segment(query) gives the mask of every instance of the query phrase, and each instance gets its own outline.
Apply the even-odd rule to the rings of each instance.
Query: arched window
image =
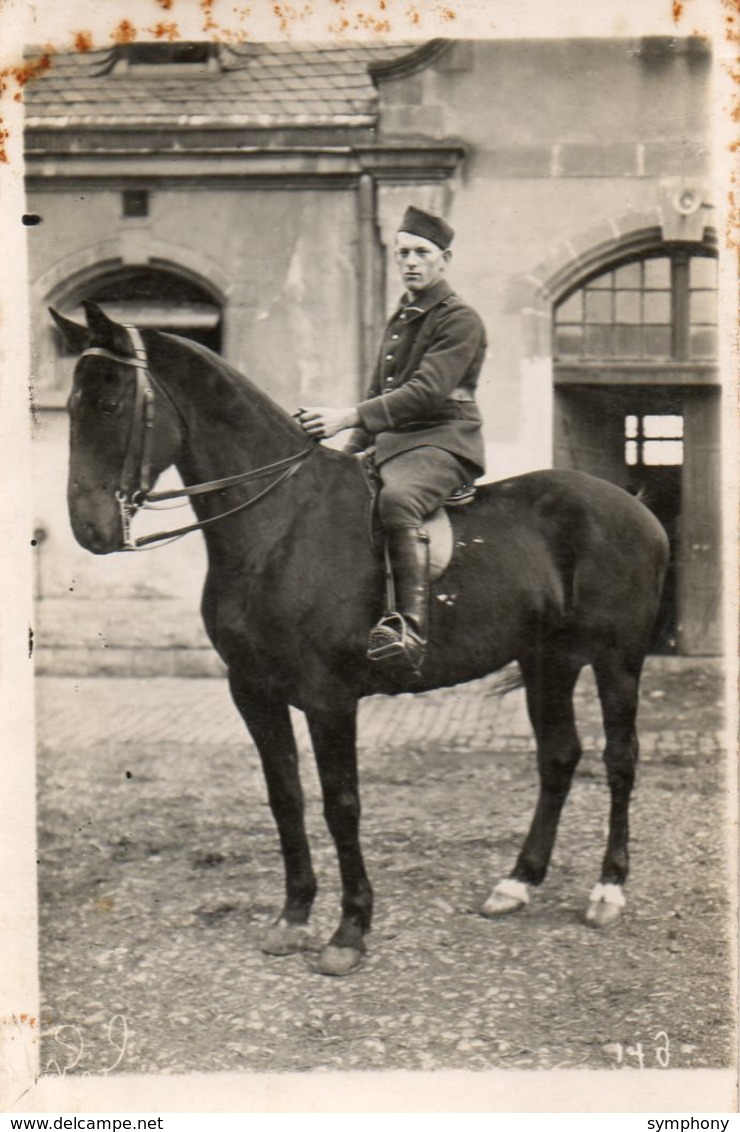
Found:
[[[708,254],[690,254],[683,248],[662,252],[616,266],[591,278],[559,302],[555,309],[555,361],[583,363],[615,360],[639,362],[704,362],[717,357],[717,260]]]

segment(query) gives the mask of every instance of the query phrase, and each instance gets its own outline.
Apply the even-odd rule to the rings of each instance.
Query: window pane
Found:
[[[613,330],[612,326],[586,325],[585,354],[590,357],[614,357],[613,338]]]
[[[637,463],[637,444],[636,440],[627,440],[625,446],[625,461],[628,466],[635,466]]]
[[[608,272],[589,281],[587,285],[588,289],[611,289],[612,285],[612,272]]]
[[[717,296],[715,291],[691,291],[690,296],[690,323],[704,323],[714,324],[717,320]]]
[[[659,415],[647,415],[642,418],[643,435],[648,438],[679,438],[683,436],[683,417],[676,414],[661,414]]]
[[[667,258],[659,258],[646,260],[644,266],[644,273],[645,277],[644,282],[645,287],[649,289],[660,289],[669,290],[671,286],[670,269],[670,260]]]
[[[557,323],[568,322],[580,323],[583,318],[583,292],[579,291],[557,307],[556,314]]]
[[[629,358],[638,358],[642,356],[642,327],[635,325],[618,325],[616,328],[616,357]]]
[[[559,357],[581,357],[583,350],[583,331],[581,326],[558,326],[556,329],[556,355]]]
[[[692,326],[690,329],[690,356],[693,358],[713,358],[717,356],[718,345],[716,328],[708,327]]]
[[[634,263],[619,268],[615,273],[615,284],[618,289],[639,289],[641,286],[641,265],[638,263]]]
[[[209,44],[205,42],[188,42],[186,43],[133,43],[128,46],[128,56],[131,62],[137,64],[148,64],[155,65],[160,64],[181,63],[190,64],[207,62],[209,53]]]
[[[638,418],[634,415],[629,415],[625,417],[625,436],[629,438],[634,438],[637,436]]]
[[[585,291],[585,317],[587,322],[592,323],[609,323],[613,320],[612,307],[612,297],[610,293],[603,292]]]
[[[635,291],[621,291],[616,293],[615,298],[615,318],[617,322],[628,323],[640,323],[642,320],[641,309],[641,296],[639,292]]]
[[[690,286],[693,288],[705,288],[712,289],[717,287],[717,270],[718,262],[715,258],[694,256],[690,259]]]
[[[672,289],[674,282],[686,287],[686,271],[676,276],[671,255],[664,255],[628,263],[595,278],[555,308],[555,337],[558,357],[666,361],[675,356],[675,349],[685,338],[673,324],[677,311]],[[688,262],[691,284],[687,297],[689,306],[689,358],[704,359],[716,356],[717,346],[715,331],[718,302],[716,286],[717,264],[715,258],[694,255]]]
[[[671,314],[670,292],[647,292],[644,297],[644,317],[646,323],[666,323],[670,322]]]
[[[644,356],[648,358],[668,358],[671,353],[671,326],[644,326]]]
[[[683,442],[679,440],[646,440],[643,445],[642,454],[642,464],[650,466],[674,466],[683,464]]]

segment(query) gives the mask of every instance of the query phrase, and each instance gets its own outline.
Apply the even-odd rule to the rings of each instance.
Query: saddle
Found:
[[[435,511],[424,520],[424,527],[429,534],[430,568],[430,581],[434,582],[442,575],[449,565],[454,547],[452,528],[447,508],[467,505],[474,499],[476,491],[475,484],[463,484]]]
[[[424,527],[429,536],[430,574],[430,581],[433,582],[440,578],[449,565],[454,547],[453,533],[448,513],[449,508],[464,506],[472,502],[476,493],[475,483],[465,483],[455,490],[440,507],[424,519]],[[380,488],[380,479],[371,456],[363,456],[362,463],[371,497],[371,516],[370,525],[372,545],[378,549],[379,553],[383,553],[384,537],[377,511],[377,501]]]

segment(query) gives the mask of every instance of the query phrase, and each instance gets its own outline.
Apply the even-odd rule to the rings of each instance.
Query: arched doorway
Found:
[[[720,576],[721,508],[719,440],[720,405],[717,363],[717,262],[712,248],[707,244],[661,243],[601,265],[572,285],[556,302],[553,314],[554,368],[554,465],[579,468],[620,484],[643,498],[664,524],[671,542],[671,562],[654,650],[699,655],[721,652]]]
[[[38,551],[37,597],[50,598],[77,596],[76,609],[90,609],[94,617],[100,615],[112,595],[117,599],[137,598],[197,601],[205,567],[203,546],[195,540],[186,556],[163,547],[154,560],[150,555],[112,556],[103,573],[75,543],[68,523],[65,492],[68,470],[68,418],[65,410],[77,357],[69,351],[45,310],[48,304],[78,322],[85,322],[82,300],[91,298],[115,319],[192,338],[219,352],[222,345],[222,291],[193,271],[165,263],[127,265],[114,258],[80,265],[78,270],[58,278],[51,287],[37,284],[38,354],[34,392],[38,423],[34,436],[35,452],[34,524],[46,539]],[[139,533],[145,534],[168,523],[161,514],[142,515]],[[179,485],[176,469],[167,469],[159,484],[164,489]],[[179,524],[189,521],[182,512],[178,513]]]
[[[220,301],[216,294],[202,283],[174,270],[157,266],[116,266],[109,268],[66,291],[61,307],[66,315],[84,321],[80,304],[84,298],[95,301],[116,321],[164,330],[195,340],[220,353],[222,344],[222,314]],[[63,347],[60,335],[57,348],[62,352]]]

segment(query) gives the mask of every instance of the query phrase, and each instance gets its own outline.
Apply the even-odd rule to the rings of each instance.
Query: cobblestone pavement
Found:
[[[576,696],[584,754],[565,813],[550,874],[526,912],[493,924],[475,914],[492,881],[510,868],[530,819],[537,785],[532,740],[521,691],[497,697],[495,678],[419,696],[377,697],[362,703],[359,728],[365,851],[379,904],[366,964],[344,981],[313,974],[309,956],[269,957],[259,952],[260,937],[280,906],[282,869],[261,771],[222,678],[39,677],[37,697],[43,1066],[46,1073],[171,1073],[201,1071],[548,1068],[723,1067],[732,1056],[728,922],[727,781],[721,665],[716,661],[652,658],[645,668],[641,712],[642,763],[633,811],[633,867],[626,917],[606,934],[587,930],[581,921],[585,897],[598,875],[608,801],[601,758],[601,724],[591,679],[584,676]],[[321,888],[314,921],[323,940],[337,921],[336,859],[322,820],[318,784],[301,715],[296,714],[311,841]]]
[[[42,742],[59,748],[73,742],[79,749],[118,737],[131,743],[160,741],[244,746],[251,742],[231,700],[225,680],[217,678],[179,678],[65,677],[43,676],[37,682],[37,731]],[[360,702],[359,739],[361,749],[378,745],[402,748],[410,742],[485,750],[533,750],[533,742],[522,689],[499,696],[496,676],[461,686],[413,696],[373,697]],[[651,658],[647,663],[643,683],[643,707],[640,720],[641,749],[644,755],[660,751],[712,752],[723,746],[722,683],[719,661],[664,658]],[[590,672],[582,675],[577,694],[579,728],[584,745],[598,746],[604,736]],[[301,749],[310,750],[303,714],[297,711],[292,714]]]

